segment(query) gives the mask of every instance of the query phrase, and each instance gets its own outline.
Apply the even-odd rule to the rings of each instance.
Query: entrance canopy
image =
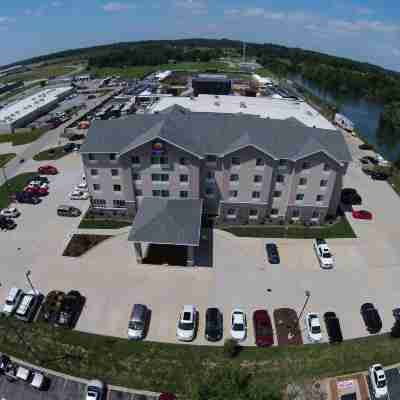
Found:
[[[202,210],[203,200],[199,199],[184,199],[144,198],[141,203],[133,222],[132,227],[129,233],[128,240],[134,242],[140,242],[156,244],[164,244],[194,246],[198,246],[200,241]]]

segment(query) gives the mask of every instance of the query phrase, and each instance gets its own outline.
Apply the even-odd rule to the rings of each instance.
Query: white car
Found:
[[[234,309],[231,314],[231,324],[230,333],[232,338],[238,341],[242,341],[246,338],[247,332],[247,326],[246,315],[243,310],[238,309]]]
[[[179,314],[177,323],[176,334],[178,340],[183,341],[192,341],[195,337],[197,325],[197,313],[196,308],[192,305],[185,305],[182,310]]]
[[[313,244],[314,249],[318,258],[321,268],[328,269],[333,268],[334,264],[334,259],[326,242],[324,239],[314,239]]]
[[[76,186],[75,190],[78,190],[87,191],[88,187],[87,183],[85,182],[87,181],[83,181],[81,182]]]
[[[368,371],[373,393],[376,399],[383,398],[387,398],[388,392],[385,373],[383,368],[381,364],[375,364],[370,367]]]
[[[40,372],[38,371],[33,371],[32,374],[32,378],[30,382],[30,385],[36,389],[41,390],[45,384],[46,380],[45,376]]]
[[[104,383],[99,380],[92,380],[88,382],[88,383],[86,391],[86,400],[99,400],[103,399],[104,395],[105,388]]]
[[[69,196],[71,200],[85,200],[89,198],[89,196],[88,192],[84,192],[79,190],[75,190],[69,194],[71,195]]]
[[[18,306],[24,294],[22,290],[15,287],[12,287],[6,299],[5,303],[3,307],[3,313],[8,314],[8,315],[12,313],[13,313]]]
[[[307,313],[305,316],[305,325],[307,334],[311,342],[320,342],[322,338],[321,325],[319,315],[316,313]]]
[[[20,214],[19,210],[17,208],[13,207],[8,207],[10,208],[6,208],[2,210],[1,209],[0,215],[6,217],[13,218],[17,218]]]

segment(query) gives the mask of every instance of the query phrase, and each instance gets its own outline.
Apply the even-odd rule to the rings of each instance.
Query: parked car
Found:
[[[26,383],[28,383],[30,382],[32,373],[31,370],[25,367],[21,366],[20,365],[17,369],[16,378]]]
[[[22,290],[15,287],[12,287],[10,290],[3,307],[3,313],[9,315],[13,313],[18,306],[24,294]]]
[[[351,188],[343,188],[341,194],[341,201],[343,204],[352,205],[361,205],[362,203],[362,199],[355,189]]]
[[[268,346],[272,346],[274,342],[272,325],[270,317],[266,310],[256,310],[253,314],[253,321],[255,336],[255,342],[257,346],[261,347]]]
[[[268,261],[272,264],[278,264],[280,263],[280,259],[277,246],[275,243],[267,243],[265,246],[268,259]]]
[[[58,319],[57,325],[66,327],[70,328],[74,328],[78,320],[84,306],[85,302],[85,297],[81,295],[79,291],[71,290],[64,298],[62,302]]]
[[[375,158],[371,156],[365,156],[359,159],[362,164],[367,164],[369,163],[373,165],[378,165],[378,160]]]
[[[57,209],[57,215],[61,216],[76,217],[80,216],[81,214],[81,210],[76,207],[71,206],[67,205],[60,205]]]
[[[330,343],[339,343],[343,341],[343,337],[341,329],[339,320],[334,312],[326,312],[324,315],[324,319],[328,336],[329,338]]]
[[[48,190],[49,188],[49,184],[40,180],[31,180],[28,185],[29,186],[31,186],[40,187]]]
[[[55,324],[58,320],[60,313],[62,304],[65,298],[65,293],[57,290],[52,290],[54,291],[49,292],[44,301],[40,311],[39,319],[43,321],[48,323]]]
[[[45,166],[41,166],[38,168],[38,172],[39,174],[50,175],[54,175],[58,174],[58,169],[55,167],[51,165],[43,165]]]
[[[70,152],[74,150],[75,148],[75,144],[73,143],[67,143],[63,148],[64,152]]]
[[[41,200],[37,196],[32,193],[24,192],[18,192],[15,194],[16,200],[17,202],[21,203],[36,204],[40,203]]]
[[[31,373],[31,375],[30,386],[31,386],[36,389],[39,390],[43,389],[46,385],[46,383],[48,379],[42,372],[33,370]]]
[[[15,314],[17,318],[23,321],[27,322],[31,322],[33,321],[40,306],[43,300],[43,295],[37,292],[29,291],[28,293],[24,294],[21,300],[19,305],[16,310]]]
[[[352,213],[352,217],[356,219],[368,220],[372,220],[372,213],[368,211],[364,210],[353,210]]]
[[[197,326],[197,311],[193,305],[185,305],[182,310],[179,314],[178,318],[176,331],[177,339],[181,341],[192,341],[195,337]]]
[[[246,338],[247,332],[247,323],[246,316],[245,312],[240,309],[234,309],[231,314],[231,322],[230,333],[232,338],[238,341],[242,341]]]
[[[378,312],[372,303],[364,303],[361,307],[360,311],[368,332],[372,334],[378,333],[382,328],[382,321]]]
[[[0,357],[0,371],[1,373],[5,373],[10,365],[11,365],[11,359],[5,354],[1,354]]]
[[[314,249],[316,253],[320,266],[324,269],[328,269],[333,268],[334,264],[334,260],[329,248],[325,240],[317,238],[318,239],[314,239],[313,244]]]
[[[322,335],[319,314],[310,312],[305,315],[305,324],[306,332],[308,337],[311,342],[320,342],[322,339]]]
[[[384,370],[381,364],[375,364],[368,368],[368,373],[370,380],[373,394],[375,399],[385,398],[386,399],[388,395],[388,391],[386,378]]]
[[[384,181],[388,179],[389,177],[389,175],[383,172],[375,171],[373,171],[370,175],[373,180],[380,180]]]
[[[87,181],[83,181],[79,183],[75,188],[76,191],[87,191],[88,187],[87,183],[85,182]]]
[[[23,190],[24,192],[33,194],[34,195],[39,196],[43,196],[48,195],[48,189],[43,187],[39,187],[31,185],[27,185]]]
[[[104,398],[105,391],[105,387],[104,383],[99,380],[95,379],[97,380],[92,380],[88,382],[86,390],[86,400],[100,400]]]
[[[69,194],[71,195],[69,196],[71,200],[85,200],[89,198],[89,194],[88,192],[84,192],[79,190],[75,190]]]
[[[145,305],[141,304],[134,304],[131,314],[128,326],[128,338],[130,339],[139,340],[144,338],[145,333],[149,310]]]
[[[205,338],[208,340],[213,342],[221,340],[223,335],[223,316],[219,309],[215,307],[207,308],[205,316]]]
[[[13,219],[7,217],[1,216],[0,217],[0,229],[3,230],[9,230],[14,229],[17,225]]]
[[[12,218],[16,218],[21,215],[20,214],[19,210],[15,207],[7,207],[9,208],[2,209],[0,213],[0,215],[5,217]]]

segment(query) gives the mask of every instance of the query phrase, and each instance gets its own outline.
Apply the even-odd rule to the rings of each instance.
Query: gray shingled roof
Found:
[[[144,198],[141,203],[128,236],[128,241],[161,244],[169,244],[193,246],[199,246],[200,236],[202,208],[203,199],[184,199]]]
[[[81,149],[82,153],[113,152],[122,154],[147,142],[156,139],[164,139],[202,158],[209,154],[223,155],[247,145],[254,145],[275,158],[298,159],[311,154],[323,151],[333,157],[338,161],[351,161],[351,156],[342,133],[338,131],[307,127],[294,118],[283,120],[261,118],[257,116],[241,114],[195,113],[178,106],[168,108],[168,112],[153,114],[146,114],[134,115],[124,119],[104,121],[95,121],[90,128],[86,140]]]

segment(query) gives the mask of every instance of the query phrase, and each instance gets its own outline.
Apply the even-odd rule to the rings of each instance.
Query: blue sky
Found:
[[[283,0],[103,0],[0,0],[0,65],[37,55],[59,50],[122,41],[149,39],[168,39],[194,37],[228,38],[259,42],[268,42],[301,47],[370,62],[400,71],[400,13],[399,0],[369,0],[365,1],[345,0],[299,0],[295,1]]]

